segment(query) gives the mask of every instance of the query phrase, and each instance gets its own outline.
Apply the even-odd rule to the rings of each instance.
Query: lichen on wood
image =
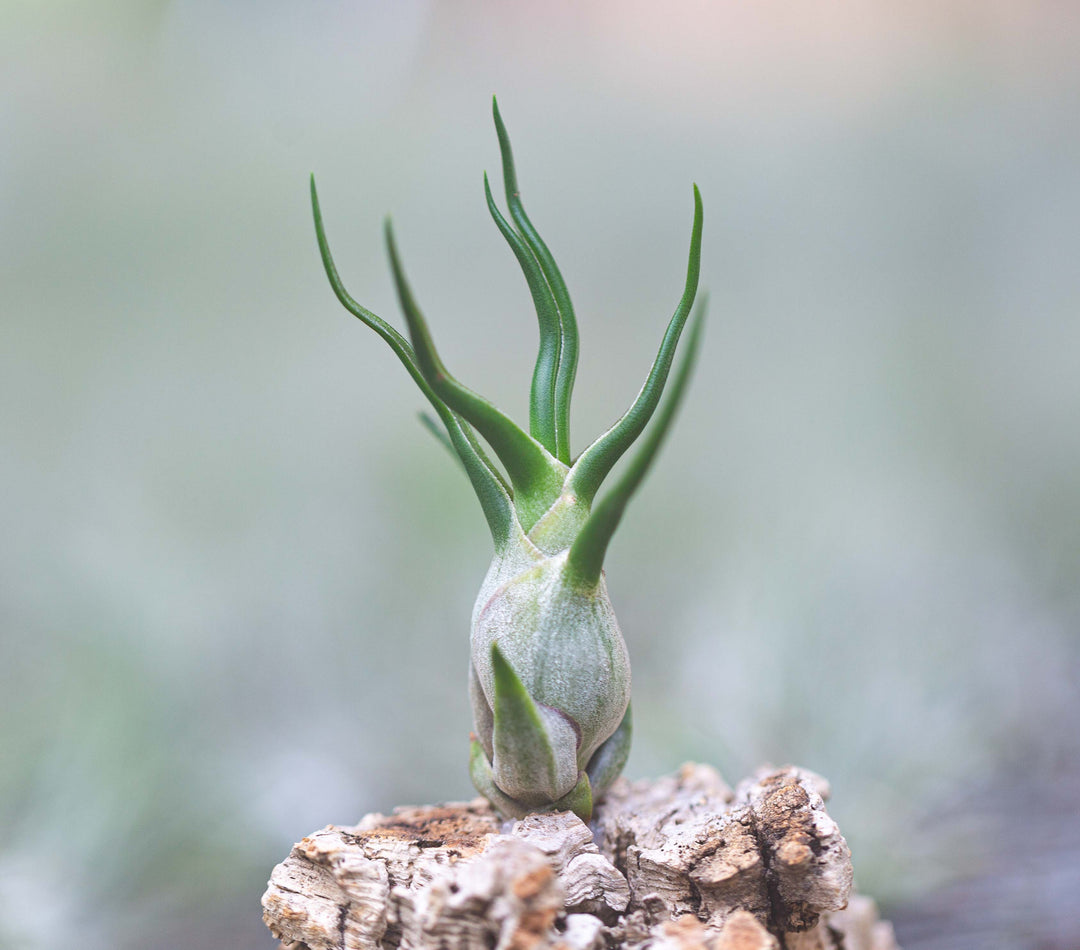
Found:
[[[534,814],[515,822],[503,822],[482,798],[469,803],[401,808],[389,816],[370,814],[354,827],[330,826],[305,838],[274,871],[263,899],[264,919],[284,950],[601,950],[607,948],[685,950],[897,950],[890,926],[879,920],[872,900],[852,893],[851,852],[825,807],[830,788],[822,778],[801,768],[763,769],[733,789],[709,766],[686,765],[675,776],[635,783],[616,781],[588,826],[571,812]]]

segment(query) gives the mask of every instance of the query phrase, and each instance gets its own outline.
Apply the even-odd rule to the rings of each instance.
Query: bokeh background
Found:
[[[523,420],[536,335],[525,285],[483,205],[481,171],[499,172],[489,97],[497,92],[513,138],[527,206],[563,266],[583,327],[573,444],[578,451],[633,399],[681,289],[696,180],[707,207],[703,281],[713,301],[704,357],[677,428],[611,549],[607,578],[634,660],[636,733],[630,776],[664,773],[690,758],[715,763],[732,782],[762,762],[796,761],[832,779],[834,812],[854,849],[859,886],[879,898],[908,948],[1077,947],[1080,881],[1080,265],[1080,10],[1069,0],[539,2],[399,0],[2,0],[0,14],[0,940],[2,948],[272,948],[257,904],[270,869],[305,832],[402,803],[468,797],[466,672],[468,612],[490,555],[486,529],[463,476],[415,421],[423,400],[384,344],[337,306],[319,269],[306,178],[316,171],[332,246],[353,295],[398,321],[379,231],[392,210],[407,264],[449,367]]]

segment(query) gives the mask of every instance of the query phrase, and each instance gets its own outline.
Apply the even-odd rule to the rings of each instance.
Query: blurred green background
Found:
[[[660,774],[690,758],[715,763],[732,782],[760,763],[793,761],[828,775],[861,885],[894,912],[909,947],[946,946],[918,920],[951,882],[991,871],[1005,854],[999,827],[1014,803],[1077,841],[1070,866],[1080,881],[1076,808],[1031,807],[1034,790],[1080,789],[1080,523],[1080,20],[1074,3],[1034,0],[564,2],[3,0],[0,4],[0,311],[0,947],[272,948],[257,905],[270,868],[307,831],[401,803],[468,797],[466,676],[468,612],[489,558],[489,538],[464,477],[415,421],[423,400],[389,350],[336,304],[321,272],[310,219],[306,176],[316,172],[332,246],[352,294],[400,325],[381,246],[380,219],[392,211],[407,265],[448,366],[462,379],[524,420],[536,332],[525,284],[483,205],[481,171],[499,171],[489,98],[496,91],[513,138],[527,207],[564,268],[583,330],[573,445],[578,451],[633,399],[681,289],[696,180],[706,201],[703,283],[712,294],[704,357],[675,433],[610,550],[607,579],[634,660],[636,737],[628,775]]]

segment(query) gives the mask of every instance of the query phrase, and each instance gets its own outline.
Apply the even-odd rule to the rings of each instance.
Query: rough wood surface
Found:
[[[687,764],[676,775],[655,781],[617,782],[598,809],[590,828],[569,812],[535,815],[503,824],[484,801],[398,809],[390,816],[368,815],[355,827],[330,826],[302,840],[274,871],[263,899],[264,919],[284,950],[602,950],[609,948],[683,950],[897,950],[890,925],[879,921],[873,900],[851,894],[852,871],[848,847],[824,805],[830,791],[824,779],[800,768],[765,769],[731,789],[711,767]]]

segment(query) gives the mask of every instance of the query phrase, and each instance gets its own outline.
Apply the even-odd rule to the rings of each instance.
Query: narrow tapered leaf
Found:
[[[409,328],[416,362],[425,380],[444,403],[477,430],[489,444],[505,467],[513,489],[514,505],[526,532],[558,495],[562,486],[564,468],[542,445],[518,427],[513,421],[484,398],[462,384],[448,372],[436,350],[427,323],[413,297],[405,277],[395,242],[391,222],[387,220],[385,230],[386,243],[401,303]]]
[[[480,504],[491,533],[496,549],[500,549],[521,530],[518,524],[511,491],[500,472],[489,459],[468,425],[447,408],[444,414],[440,412],[450,441],[464,468]]]
[[[568,582],[590,590],[598,584],[607,548],[629,501],[640,485],[661,445],[679,405],[700,345],[706,302],[704,298],[697,308],[686,349],[676,373],[672,387],[648,433],[619,479],[594,508],[570,549],[565,571]]]
[[[450,443],[463,464],[483,511],[496,547],[501,547],[511,535],[515,519],[513,502],[501,475],[484,452],[467,425],[463,423],[434,391],[422,374],[410,344],[399,332],[375,314],[355,301],[345,288],[336,269],[325,232],[313,174],[311,180],[311,198],[317,239],[324,268],[334,293],[347,310],[380,335],[391,348],[437,413],[445,426]]]
[[[658,405],[681,334],[693,304],[699,279],[703,210],[699,189],[694,185],[695,210],[686,280],[683,294],[669,324],[650,372],[635,401],[622,417],[585,450],[575,463],[569,477],[569,483],[578,497],[592,501],[601,483],[613,466],[641,433]]]
[[[484,468],[510,503],[513,498],[513,491],[497,467],[491,462],[473,434],[468,424],[448,407],[424,376],[414,350],[407,342],[403,340],[411,355],[413,364],[422,381],[421,388],[434,396],[433,404],[444,422],[450,443],[468,472],[474,459]],[[415,318],[423,320],[396,250],[390,219],[386,218],[385,233],[392,272],[400,305],[408,321]]]
[[[359,304],[346,290],[340,278],[330,250],[324,227],[314,176],[311,175],[311,197],[316,233],[323,265],[334,293],[345,308],[376,332],[388,343],[425,394],[430,389],[419,370],[410,344],[399,332],[371,311]]]
[[[508,207],[521,235],[536,259],[549,286],[556,305],[561,341],[555,384],[554,403],[557,457],[567,465],[570,461],[569,420],[570,406],[578,359],[578,333],[574,311],[565,282],[548,248],[528,218],[521,200],[510,141],[496,101],[493,96],[493,114],[500,147],[504,185]]]
[[[539,349],[530,392],[530,434],[552,454],[556,454],[556,444],[554,390],[560,355],[561,330],[554,299],[549,286],[532,253],[521,237],[505,219],[494,202],[486,173],[484,179],[485,196],[490,213],[521,266],[536,310],[539,326]]]
[[[455,417],[456,425],[452,425],[449,430],[440,425],[438,421],[428,413],[422,411],[417,414],[422,425],[451,455],[468,475],[468,467],[463,459],[463,454],[455,444],[455,440],[459,435],[467,441],[468,448],[466,454],[475,453],[481,458],[493,477],[499,482],[508,499],[512,498],[512,492],[500,471],[491,463],[471,432],[461,420]]]
[[[577,737],[566,719],[551,709],[536,704],[496,643],[492,643],[491,654],[494,693],[493,766],[495,781],[504,793],[527,804],[555,800],[570,792],[577,783],[578,775],[575,752]]]

